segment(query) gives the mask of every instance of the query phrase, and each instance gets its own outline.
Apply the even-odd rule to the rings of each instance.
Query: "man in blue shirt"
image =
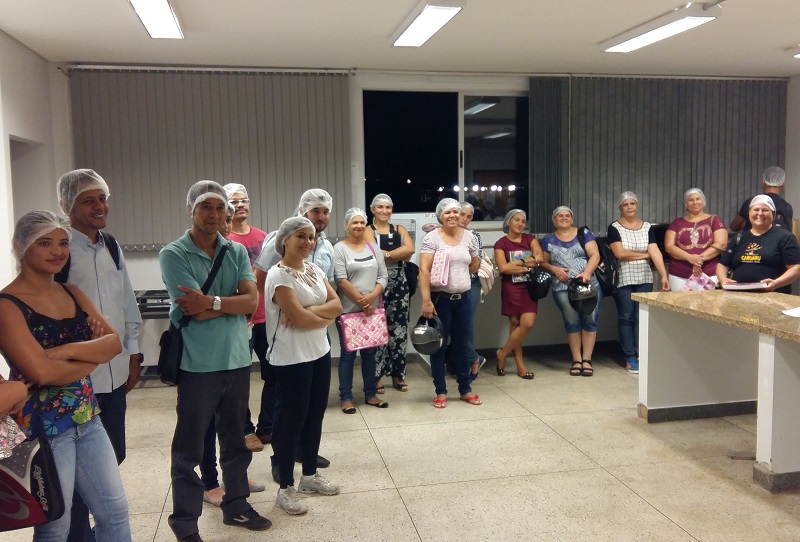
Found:
[[[101,229],[106,227],[110,192],[107,184],[101,176],[91,169],[78,169],[64,174],[57,183],[57,194],[60,207],[69,218],[72,231],[69,259],[61,273],[56,276],[56,280],[75,285],[82,290],[120,335],[124,350],[108,363],[100,365],[91,374],[93,388],[101,410],[101,418],[119,464],[125,459],[126,451],[125,432],[126,394],[139,382],[142,358],[138,343],[139,331],[142,321],[129,275],[118,243]],[[89,522],[89,509],[76,491],[73,498],[68,542],[93,542],[94,538]]]
[[[199,181],[190,188],[187,197],[187,209],[191,217],[191,228],[179,239],[170,243],[161,250],[159,255],[162,277],[171,299],[170,319],[177,327],[182,316],[191,316],[191,321],[182,329],[183,347],[178,386],[177,419],[171,453],[173,509],[168,522],[179,541],[199,541],[198,519],[202,512],[203,486],[195,470],[201,460],[204,436],[212,416],[216,417],[225,494],[221,506],[224,523],[258,531],[270,528],[271,522],[257,513],[247,501],[249,494],[247,470],[253,455],[244,442],[244,424],[249,396],[250,370],[249,333],[245,316],[255,312],[259,298],[247,251],[242,244],[227,242],[218,231],[227,214],[228,199],[222,186],[212,181]],[[228,246],[220,268],[206,295],[201,290],[223,246]]]

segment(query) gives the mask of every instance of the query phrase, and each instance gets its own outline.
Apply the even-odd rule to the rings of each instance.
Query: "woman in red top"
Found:
[[[522,232],[526,226],[526,213],[519,209],[513,209],[504,216],[503,231],[506,235],[494,244],[495,262],[501,274],[501,312],[509,318],[510,331],[508,339],[502,348],[497,350],[497,376],[504,376],[506,357],[513,353],[519,378],[529,380],[535,376],[525,368],[522,351],[522,342],[534,325],[537,312],[537,302],[530,298],[527,287],[528,272],[532,268],[538,266],[543,259],[543,254],[538,241],[534,235]]]

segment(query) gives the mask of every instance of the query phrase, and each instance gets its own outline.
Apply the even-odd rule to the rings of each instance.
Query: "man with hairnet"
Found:
[[[324,232],[328,225],[332,208],[332,198],[328,192],[322,189],[314,188],[303,193],[298,204],[297,215],[308,218],[314,225],[317,235],[317,239],[314,249],[307,259],[321,268],[330,283],[334,284],[333,246],[327,238]],[[254,270],[257,281],[259,293],[264,291],[267,272],[281,260],[275,249],[275,232],[271,232],[266,238],[263,248],[254,265]],[[331,462],[320,455],[317,462],[318,468],[328,468]],[[278,483],[277,467],[272,456],[272,471],[273,479]],[[297,454],[297,461],[301,463],[302,453],[298,449]],[[270,396],[275,397],[274,390]],[[274,388],[274,378],[271,384]]]
[[[92,169],[79,169],[65,173],[57,182],[57,194],[59,205],[69,220],[71,229],[70,256],[61,272],[54,277],[59,282],[73,284],[83,291],[119,333],[124,350],[107,364],[100,365],[90,374],[95,395],[101,410],[100,416],[114,450],[118,464],[122,463],[126,455],[125,431],[126,395],[139,381],[143,357],[138,344],[139,331],[142,321],[132,285],[121,250],[116,240],[102,229],[106,227],[109,205],[110,190],[104,179]],[[75,490],[72,504],[69,542],[88,542],[95,540],[89,522],[89,509]]]
[[[245,420],[245,441],[249,449],[254,452],[261,452],[266,444],[271,443],[272,425],[272,412],[276,398],[269,396],[271,390],[274,394],[274,385],[269,385],[270,378],[268,361],[266,356],[268,346],[263,292],[259,291],[259,299],[257,311],[249,318],[252,329],[250,341],[250,350],[255,352],[260,362],[262,380],[265,382],[262,392],[260,411],[258,415],[257,427],[253,425],[249,408]],[[234,208],[232,229],[228,238],[245,246],[253,267],[259,255],[266,235],[264,231],[247,223],[250,213],[250,200],[245,186],[237,183],[229,183],[224,186],[229,202]]]
[[[162,277],[171,299],[170,321],[177,326],[184,315],[192,318],[182,330],[183,346],[177,390],[177,421],[171,449],[171,466],[173,509],[168,522],[178,540],[199,541],[198,520],[203,508],[203,485],[195,470],[201,460],[204,436],[213,416],[216,420],[225,493],[221,505],[224,523],[256,531],[266,530],[272,523],[256,512],[247,500],[249,493],[247,472],[252,456],[244,441],[244,423],[249,397],[250,370],[249,333],[245,316],[256,312],[258,295],[249,257],[243,245],[225,240],[219,230],[227,215],[228,196],[222,186],[212,181],[199,181],[190,188],[187,197],[187,209],[191,218],[191,228],[181,238],[166,245],[159,254]],[[221,265],[206,295],[201,289],[223,247],[227,249],[221,260]]]
[[[766,169],[762,176],[762,188],[759,193],[765,194],[771,198],[776,208],[773,225],[785,228],[791,231],[793,215],[793,207],[779,194],[785,183],[785,172],[782,168],[775,166],[771,166]],[[737,216],[733,220],[730,225],[730,229],[735,232],[743,230],[748,231],[752,226],[748,218],[750,205],[752,197],[744,201]]]

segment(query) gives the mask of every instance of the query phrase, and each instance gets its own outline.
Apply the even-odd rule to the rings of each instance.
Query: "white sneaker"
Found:
[[[307,504],[298,496],[297,492],[293,486],[290,486],[285,489],[279,489],[276,500],[276,505],[291,515],[301,515],[307,513],[308,509]]]
[[[337,495],[340,491],[340,486],[329,481],[318,473],[316,473],[312,476],[302,476],[298,486],[298,492],[303,493],[318,493],[324,495]]]

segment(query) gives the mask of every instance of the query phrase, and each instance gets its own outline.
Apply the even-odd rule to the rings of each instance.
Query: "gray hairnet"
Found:
[[[442,224],[441,215],[448,210],[455,208],[460,210],[460,203],[456,200],[452,198],[443,198],[437,205],[435,211],[436,217],[440,224]]]
[[[244,185],[236,183],[229,183],[225,185],[224,184],[223,188],[225,192],[228,199],[231,199],[235,193],[240,193],[244,194],[244,197],[249,199],[247,191]]]
[[[461,205],[461,209],[462,211],[467,210],[467,209],[472,211],[474,216],[474,206],[470,203],[466,202],[462,202]]]
[[[757,204],[764,204],[768,206],[774,214],[776,212],[776,208],[773,200],[767,195],[758,195],[752,198],[749,207],[750,208]]]
[[[509,233],[509,222],[515,214],[521,213],[527,221],[527,215],[524,210],[518,209],[513,209],[508,211],[504,217],[503,222],[502,231],[505,233]]]
[[[703,202],[704,207],[707,203],[705,195],[701,189],[697,188],[689,188],[684,194],[684,204],[686,205],[689,197],[693,194],[699,194]]]
[[[620,195],[618,199],[618,207],[622,205],[623,201],[627,199],[633,199],[638,205],[639,199],[638,201],[638,197],[634,192],[630,191],[626,191],[621,194]]]
[[[562,206],[559,206],[554,209],[551,216],[554,218],[559,213],[563,211],[567,211],[571,214],[570,215],[574,217],[574,214],[572,210],[567,206]]]
[[[50,211],[38,210],[27,212],[16,223],[12,239],[12,247],[14,254],[18,261],[22,259],[28,248],[39,238],[56,229],[60,228],[66,232],[68,239],[71,239],[71,232],[70,225],[68,220]]]
[[[352,207],[346,211],[344,219],[344,224],[346,228],[350,223],[354,217],[359,216],[363,218],[366,223],[367,217],[366,212],[360,208],[356,207]]]
[[[370,204],[371,209],[377,205],[381,203],[386,203],[393,207],[393,202],[390,196],[386,194],[382,193],[375,196]]]
[[[285,254],[285,249],[284,242],[292,235],[301,229],[308,228],[312,230],[316,234],[315,228],[312,222],[306,217],[299,216],[297,217],[291,217],[287,219],[282,223],[277,231],[275,239],[275,249],[278,254],[282,256]]]
[[[59,206],[66,215],[69,215],[78,196],[85,191],[97,189],[102,190],[107,198],[111,195],[107,184],[101,176],[91,169],[77,169],[63,174],[57,183],[57,194]]]
[[[201,180],[192,185],[187,194],[187,209],[190,215],[193,214],[195,207],[202,202],[212,198],[217,198],[224,202],[227,208],[228,199],[224,189],[218,182],[207,180]]]
[[[771,166],[766,169],[763,174],[763,179],[766,185],[771,186],[778,187],[784,185],[785,179],[785,172],[782,168],[775,166]]]
[[[332,198],[328,192],[322,189],[317,188],[308,190],[301,196],[298,206],[298,216],[303,216],[311,210],[317,207],[324,207],[328,209],[328,211],[332,211]]]

